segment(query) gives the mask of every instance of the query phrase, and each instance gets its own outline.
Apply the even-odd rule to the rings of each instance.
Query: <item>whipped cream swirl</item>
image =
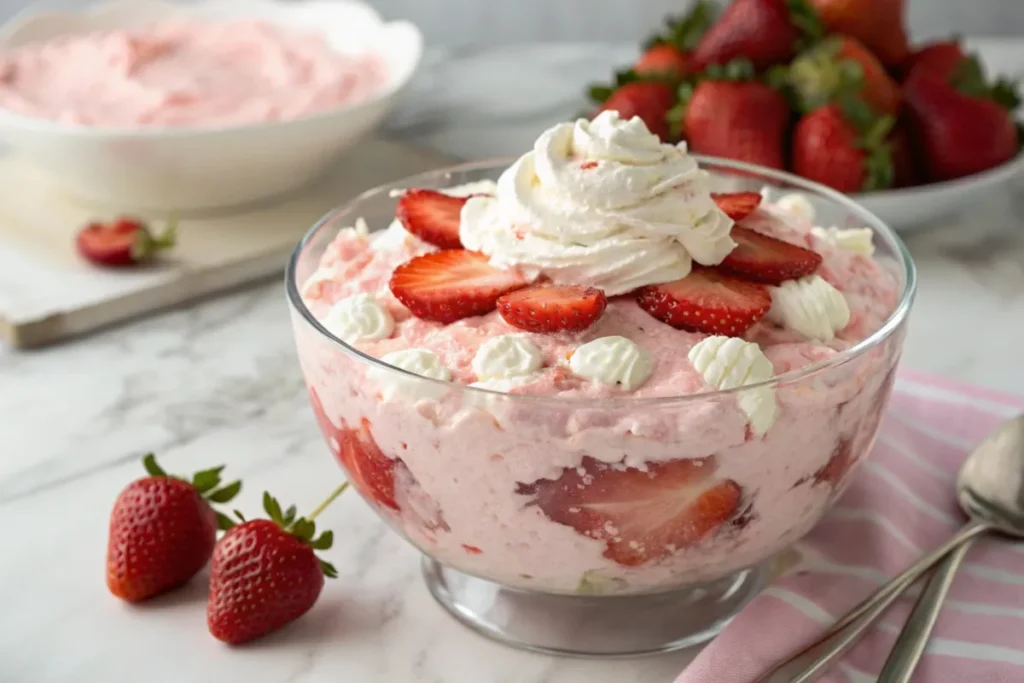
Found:
[[[464,247],[485,253],[496,268],[516,267],[532,279],[544,274],[555,283],[596,286],[610,295],[622,294],[643,286],[676,280],[689,274],[693,261],[707,265],[719,264],[735,245],[729,235],[733,223],[710,198],[707,175],[685,151],[685,146],[663,145],[638,117],[625,121],[614,111],[606,111],[594,119],[556,125],[539,136],[532,151],[519,158],[498,180],[497,197],[473,197],[463,207],[460,234]]]

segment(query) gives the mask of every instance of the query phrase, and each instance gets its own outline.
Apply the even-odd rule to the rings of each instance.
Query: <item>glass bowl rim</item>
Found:
[[[305,304],[296,280],[298,263],[307,246],[326,225],[352,211],[359,203],[401,187],[417,187],[417,180],[465,172],[506,169],[516,158],[493,158],[437,168],[378,185],[358,194],[324,215],[308,230],[292,251],[285,268],[285,289],[290,306],[316,331],[344,353],[353,356],[375,368],[404,375],[403,380],[428,383],[448,390],[466,391],[501,397],[505,400],[529,403],[550,403],[580,407],[592,406],[604,409],[624,406],[635,407],[709,400],[754,389],[789,384],[844,365],[883,343],[903,324],[909,314],[917,289],[916,267],[906,245],[895,231],[868,209],[846,195],[820,184],[790,173],[735,160],[696,154],[691,154],[702,168],[715,167],[752,174],[777,183],[783,183],[829,200],[862,217],[872,230],[882,234],[895,248],[904,276],[904,288],[899,301],[890,316],[872,333],[852,346],[827,358],[775,376],[765,381],[733,388],[679,395],[636,398],[628,395],[598,398],[549,395],[515,394],[425,377],[388,364],[359,350],[336,337],[320,323]]]

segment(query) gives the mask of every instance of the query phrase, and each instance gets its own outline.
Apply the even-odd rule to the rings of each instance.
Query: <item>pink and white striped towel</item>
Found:
[[[797,547],[802,560],[797,570],[765,589],[728,627],[697,656],[675,683],[750,683],[783,656],[816,638],[829,624],[894,575],[949,536],[965,521],[953,498],[956,471],[970,449],[1003,420],[1024,410],[1024,398],[990,392],[902,371],[871,456],[861,466],[855,480],[822,522]],[[1024,545],[984,537],[973,547],[958,574],[928,650],[915,675],[914,683],[1024,683]],[[865,636],[834,670],[822,679],[827,683],[872,683],[875,679],[913,603],[913,597],[903,597]]]

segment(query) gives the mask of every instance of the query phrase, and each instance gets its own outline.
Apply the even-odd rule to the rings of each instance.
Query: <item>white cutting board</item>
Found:
[[[354,147],[326,177],[298,194],[274,204],[213,217],[180,219],[177,247],[161,254],[159,261],[137,269],[101,269],[84,262],[75,251],[72,238],[78,227],[91,220],[111,218],[109,209],[94,209],[63,194],[43,173],[16,157],[0,157],[0,184],[4,194],[0,206],[0,336],[14,346],[27,347],[51,343],[121,321],[279,274],[295,244],[317,219],[349,197],[376,185],[451,163],[450,159],[438,153],[380,139],[370,139]],[[146,215],[159,227],[166,217]]]

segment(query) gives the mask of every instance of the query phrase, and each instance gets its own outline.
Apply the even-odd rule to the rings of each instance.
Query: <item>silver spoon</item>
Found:
[[[810,683],[822,675],[854,645],[864,631],[898,598],[901,593],[952,551],[986,532],[997,531],[1024,538],[1024,414],[1004,423],[975,448],[960,470],[957,486],[958,501],[971,520],[946,542],[918,561],[844,616],[816,642],[780,664],[755,683]],[[923,608],[917,623],[928,627],[914,629],[919,635],[913,638],[907,636],[901,649],[899,640],[893,650],[899,648],[907,654],[898,656],[899,663],[892,666],[912,671],[924,649],[918,638],[926,642],[938,610],[937,606],[927,608],[936,612],[928,617]],[[951,582],[952,572],[948,572],[949,578],[937,582],[934,589],[924,591],[944,598],[945,590],[940,590],[940,583]],[[890,681],[881,677],[878,683],[892,683],[908,680],[895,678]]]
[[[957,483],[957,496],[960,505],[971,518],[988,520],[996,530],[1015,536],[1024,536],[1024,415],[1005,423],[985,441],[990,453],[979,447],[961,468]],[[974,539],[972,538],[953,551],[939,564],[917,602],[894,646],[878,678],[878,683],[908,683],[924,651],[956,572]]]

